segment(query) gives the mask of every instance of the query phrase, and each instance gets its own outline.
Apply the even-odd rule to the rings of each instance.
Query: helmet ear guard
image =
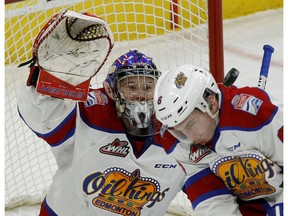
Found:
[[[213,115],[212,108],[212,107],[215,102],[215,100],[219,100],[219,94],[217,94],[210,89],[206,88],[203,94],[203,98],[207,103],[208,107],[206,108],[206,112],[208,113],[211,118],[215,119],[217,117],[218,113],[218,112],[214,114]]]

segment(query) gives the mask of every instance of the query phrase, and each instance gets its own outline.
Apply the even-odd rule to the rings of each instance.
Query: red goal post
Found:
[[[106,20],[113,33],[115,45],[104,66],[93,80],[93,84],[100,85],[113,61],[118,57],[129,50],[135,48],[153,58],[159,70],[164,73],[172,67],[187,63],[196,64],[209,69],[213,74],[218,82],[223,82],[223,61],[222,5],[221,0],[107,0],[71,0],[61,1],[56,0],[52,1],[19,1],[5,5],[5,206],[6,210],[14,208],[18,206],[34,204],[42,200],[51,182],[57,166],[52,154],[47,144],[34,135],[18,116],[16,95],[20,84],[26,81],[28,74],[28,68],[24,67],[20,69],[16,68],[19,64],[30,59],[32,55],[32,47],[34,40],[41,29],[51,16],[63,9],[73,10],[79,12],[85,11],[94,14]],[[178,213],[182,209],[185,213],[191,205],[183,202],[184,196],[179,194],[171,204],[169,210]]]
[[[208,0],[208,22],[209,28],[208,26],[209,32],[209,58],[210,70],[214,77],[217,83],[218,82],[223,82],[224,76],[224,62],[223,41],[223,28],[222,7],[222,0]]]

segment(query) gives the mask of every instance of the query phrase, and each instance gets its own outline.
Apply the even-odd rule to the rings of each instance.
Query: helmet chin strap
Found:
[[[123,104],[117,97],[116,99],[116,108],[118,116],[121,116],[125,109],[125,104]]]
[[[206,111],[209,116],[216,121],[216,125],[218,125],[219,119],[219,108],[215,113],[214,115],[208,107]]]

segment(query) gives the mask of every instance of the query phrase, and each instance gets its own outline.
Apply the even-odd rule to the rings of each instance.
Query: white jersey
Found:
[[[195,148],[193,154],[195,161],[195,166],[178,163],[168,152],[180,143],[171,135],[166,133],[163,137],[158,134],[141,141],[126,135],[123,126],[117,117],[114,102],[108,98],[103,89],[91,90],[87,102],[82,103],[42,96],[36,93],[35,88],[23,86],[20,90],[18,100],[18,108],[21,117],[36,135],[44,140],[50,145],[57,162],[58,169],[54,177],[53,182],[42,205],[40,215],[81,216],[129,215],[154,216],[164,215],[171,201],[181,189],[186,192],[197,214],[202,215],[221,215],[232,216],[241,215],[234,197],[222,182],[210,171],[208,163],[217,158],[217,155],[209,149],[209,154],[201,148]],[[136,145],[142,141],[143,148],[139,150]]]
[[[255,214],[250,215],[266,215],[267,212],[271,211],[269,215],[280,215],[273,212],[278,207],[281,216],[283,213],[283,117],[280,108],[271,103],[270,99],[266,92],[258,88],[237,88],[234,86],[228,88],[220,84],[222,98],[219,116],[219,123],[214,134],[212,141],[205,145],[206,151],[212,150],[217,153],[218,158],[210,162],[210,168],[226,185],[233,194],[238,197],[240,202],[254,205],[258,202],[258,207],[255,206]],[[190,156],[193,151],[187,148],[186,155],[177,153],[182,151],[175,149],[174,156],[178,159],[189,164],[189,160],[193,167],[194,159]],[[242,214],[248,215],[245,208],[241,210]]]
[[[239,88],[234,87],[228,88],[220,85],[223,100],[221,103],[219,124],[213,138],[212,148],[221,156],[210,164],[211,170],[218,176],[223,179],[228,188],[237,196],[243,200],[253,200],[263,198],[271,205],[282,202],[283,184],[283,117],[282,110],[271,102],[269,97],[266,92],[258,88]]]

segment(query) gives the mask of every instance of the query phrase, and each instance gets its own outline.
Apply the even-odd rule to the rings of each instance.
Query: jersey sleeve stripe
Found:
[[[234,126],[222,127],[219,129],[222,131],[229,130],[233,130],[250,131],[255,131],[259,130],[265,126],[271,123],[271,122],[276,114],[278,110],[278,106],[277,108],[276,106],[273,112],[267,120],[267,121],[264,122],[260,125],[259,125],[256,127],[251,128],[247,127],[232,127]]]
[[[83,121],[87,126],[96,130],[97,130],[109,133],[123,133],[126,132],[122,129],[120,130],[116,130],[107,128],[101,127],[92,123],[86,119],[84,115],[80,112],[80,116]]]
[[[38,215],[43,216],[58,216],[49,206],[47,203],[46,199],[46,197],[42,203],[40,211],[40,214]]]
[[[71,137],[75,133],[76,115],[76,105],[75,107],[63,121],[54,129],[48,133],[44,134],[37,132],[34,130],[28,125],[29,128],[39,137],[45,140],[49,145],[53,146],[57,146],[61,144]],[[24,120],[19,112],[20,117],[22,118],[25,123],[26,123],[25,120]]]
[[[52,136],[55,136],[61,129],[62,131],[64,127],[72,121],[70,120],[75,120],[76,116],[76,105],[75,107],[70,113],[56,128],[50,132],[45,134],[36,133],[36,135],[44,139],[48,138]],[[74,126],[75,128],[75,125]]]
[[[174,150],[177,145],[178,142],[179,144],[179,142],[177,139],[166,151],[167,154],[169,154],[174,151]]]
[[[208,168],[207,168],[190,177],[186,182],[185,185],[185,189],[183,189],[186,193],[191,201],[194,208],[200,203],[207,199],[220,195],[225,194],[232,194],[222,181]]]
[[[231,194],[231,193],[228,188],[222,188],[222,189],[211,191],[202,195],[202,196],[197,197],[192,204],[193,208],[196,208],[198,204],[199,204],[204,201],[210,198],[215,197],[220,195]]]
[[[205,169],[199,172],[191,177],[186,181],[185,186],[188,187],[198,181],[207,176],[211,174],[213,172],[208,168]]]

